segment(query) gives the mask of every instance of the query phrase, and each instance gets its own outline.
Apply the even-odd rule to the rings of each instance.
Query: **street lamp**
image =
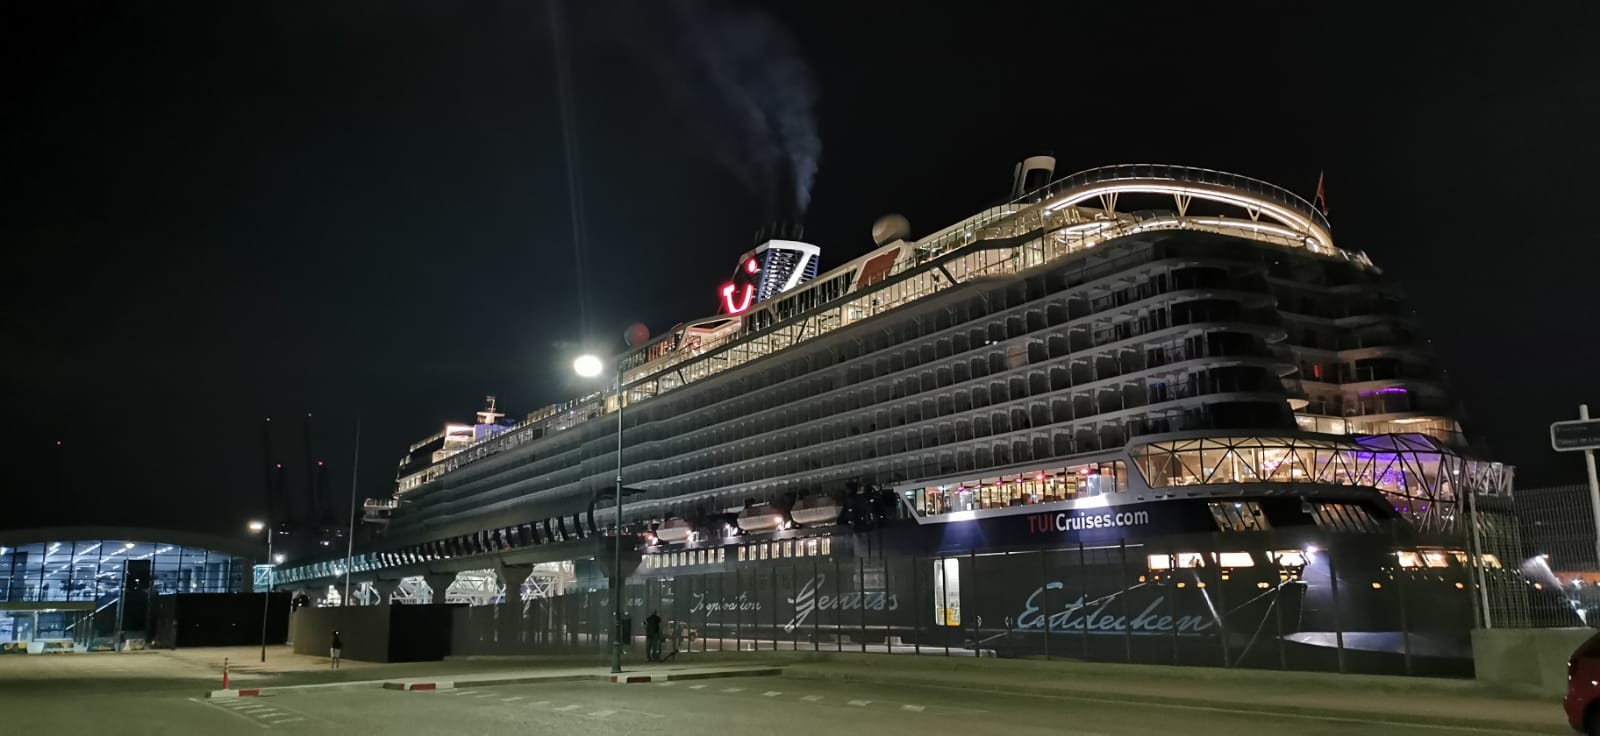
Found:
[[[263,608],[261,628],[261,643],[260,660],[263,664],[266,660],[267,625],[271,591],[275,576],[275,566],[269,566],[266,588],[263,592]],[[273,535],[267,523],[259,520],[253,520],[248,523],[248,529],[253,533],[266,532],[267,552],[267,558],[269,562],[280,559],[281,555],[275,556],[272,551]]]
[[[615,536],[613,542],[613,576],[615,583],[612,587],[613,625],[613,639],[611,669],[612,674],[621,672],[622,639],[622,595],[623,579],[621,565],[622,526],[623,520],[623,416],[624,400],[622,388],[622,365],[619,358],[616,366],[618,399],[617,420],[617,463],[615,483],[616,500],[615,505]],[[604,363],[599,357],[592,354],[583,354],[573,362],[574,373],[585,378],[595,378],[600,376],[604,369]]]

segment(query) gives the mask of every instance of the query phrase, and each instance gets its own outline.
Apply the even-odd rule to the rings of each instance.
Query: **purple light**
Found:
[[[1409,393],[1407,389],[1399,387],[1387,387],[1366,391],[1360,392],[1359,396],[1368,396],[1390,394],[1404,394]]]

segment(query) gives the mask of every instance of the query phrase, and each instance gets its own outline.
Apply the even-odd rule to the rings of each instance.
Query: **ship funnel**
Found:
[[[1016,165],[1011,196],[1016,198],[1047,185],[1053,177],[1056,162],[1053,156],[1031,156]]]

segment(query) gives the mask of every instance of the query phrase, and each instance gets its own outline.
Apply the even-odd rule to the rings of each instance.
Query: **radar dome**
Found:
[[[910,226],[907,218],[899,214],[890,214],[879,218],[872,227],[872,236],[875,243],[881,246],[899,240],[909,239],[910,233]]]
[[[644,344],[650,339],[650,335],[648,327],[641,323],[636,322],[628,326],[625,330],[624,334],[627,345],[631,347],[636,347]]]

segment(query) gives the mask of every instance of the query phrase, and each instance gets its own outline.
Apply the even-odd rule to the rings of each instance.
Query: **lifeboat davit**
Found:
[[[830,525],[836,522],[841,513],[842,508],[838,501],[830,496],[818,495],[801,499],[790,512],[791,518],[798,524],[806,526],[819,525]]]
[[[758,532],[769,531],[781,528],[785,521],[783,513],[776,508],[769,506],[759,506],[745,509],[738,516],[738,527],[745,532]]]
[[[675,543],[687,540],[693,530],[692,524],[682,519],[674,518],[665,521],[654,531],[658,540],[665,543]]]

